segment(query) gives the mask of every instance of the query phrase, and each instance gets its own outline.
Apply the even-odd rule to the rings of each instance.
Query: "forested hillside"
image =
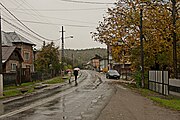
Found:
[[[64,51],[65,58],[67,63],[70,63],[74,61],[74,66],[85,64],[90,61],[90,59],[94,57],[95,55],[96,54],[97,54],[103,58],[107,58],[107,49],[103,48],[93,48],[91,49],[84,49],[80,50],[66,49]]]

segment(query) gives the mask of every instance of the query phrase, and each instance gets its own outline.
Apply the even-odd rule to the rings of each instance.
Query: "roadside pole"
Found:
[[[3,80],[2,67],[2,35],[1,32],[2,34],[1,29],[1,10],[0,12],[0,96],[3,96]]]
[[[4,75],[0,74],[0,97],[3,96],[3,76]]]
[[[61,60],[62,67],[61,72],[61,76],[64,76],[64,32],[65,32],[63,28],[63,25],[62,27],[62,31],[59,32],[62,32],[62,38],[61,36],[62,43],[62,47]]]
[[[143,13],[143,9],[141,5],[140,12],[140,37],[141,51],[141,68],[142,66],[141,73],[141,85],[143,89],[144,87],[144,57],[143,44],[143,32],[142,28],[143,20],[142,22]]]

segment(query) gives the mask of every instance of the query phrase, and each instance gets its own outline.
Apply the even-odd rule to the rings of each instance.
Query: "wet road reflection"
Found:
[[[42,104],[38,104],[36,102],[33,104],[37,104],[38,105],[23,111],[17,114],[8,117],[4,117],[3,120],[80,120],[84,119],[88,120],[93,120],[97,117],[101,110],[105,105],[110,97],[114,91],[114,89],[104,82],[99,85],[98,79],[96,75],[95,76],[96,72],[90,71],[89,71],[85,73],[89,75],[87,77],[80,85],[79,83],[77,87],[74,86],[71,88],[55,95],[55,96],[48,98],[47,97],[45,101],[41,100],[37,102],[40,102],[42,101]]]

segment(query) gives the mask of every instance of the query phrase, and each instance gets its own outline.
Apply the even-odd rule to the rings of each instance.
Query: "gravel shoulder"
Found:
[[[147,98],[140,95],[141,94],[136,93],[131,90],[120,85],[115,85],[116,89],[116,92],[112,97],[106,107],[102,110],[100,115],[98,119],[96,120],[180,120],[180,112],[171,110],[155,105],[152,101]]]

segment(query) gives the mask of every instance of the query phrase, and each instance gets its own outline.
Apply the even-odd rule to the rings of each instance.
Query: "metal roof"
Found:
[[[13,43],[23,43],[32,45],[36,45],[34,43],[24,37],[20,35],[15,32],[6,32],[2,31],[2,45],[5,46],[3,45],[9,46],[13,46]]]
[[[5,63],[9,58],[14,51],[15,51],[16,47],[17,46],[2,46],[2,62]],[[23,60],[23,59],[21,55],[20,52],[19,55],[21,56],[22,62]]]
[[[8,59],[11,55],[15,49],[17,47],[13,46],[11,47],[2,47],[2,61],[5,62],[7,61],[5,60],[9,60]]]

